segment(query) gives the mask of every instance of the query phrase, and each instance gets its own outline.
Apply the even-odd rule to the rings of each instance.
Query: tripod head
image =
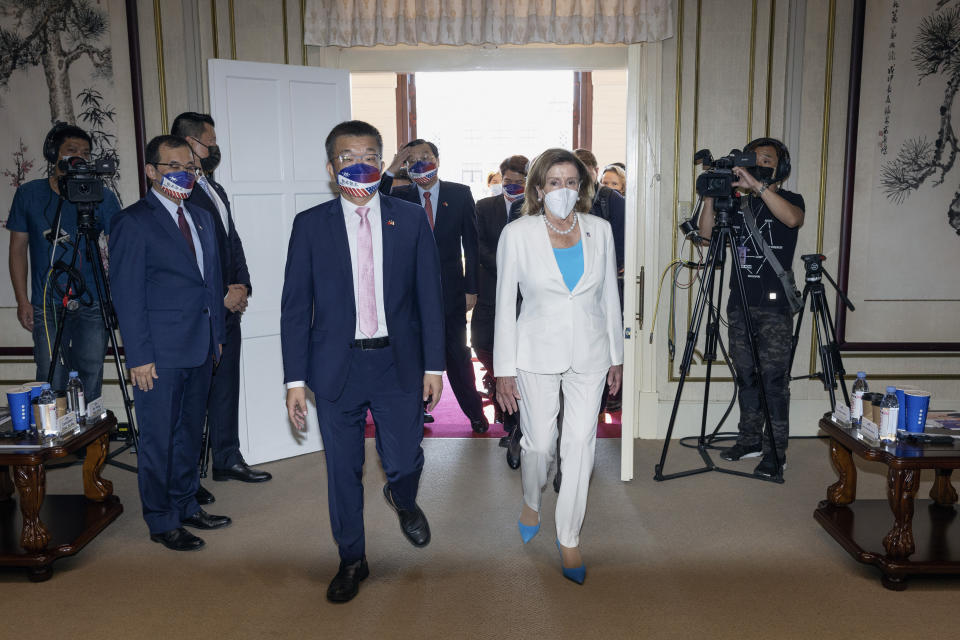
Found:
[[[822,263],[826,260],[826,256],[819,254],[807,254],[801,256],[805,266],[805,280],[808,284],[807,286],[821,282],[821,276],[825,276],[844,304],[849,310],[854,311],[855,307],[849,299],[836,283],[824,267]]]

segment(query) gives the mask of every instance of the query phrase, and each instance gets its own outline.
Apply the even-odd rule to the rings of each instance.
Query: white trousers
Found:
[[[540,374],[517,370],[517,383],[520,396],[519,407],[522,436],[521,471],[524,500],[527,506],[539,512],[542,492],[547,482],[547,471],[553,459],[558,433],[557,422],[561,384],[564,398],[564,410],[560,448],[560,466],[562,481],[557,501],[555,517],[558,541],[565,547],[579,547],[579,535],[585,514],[588,490],[594,461],[598,414],[606,379],[607,372],[577,373],[571,369],[561,374]]]

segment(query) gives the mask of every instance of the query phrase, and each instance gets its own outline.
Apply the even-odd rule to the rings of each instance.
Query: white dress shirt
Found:
[[[366,217],[371,226],[374,261],[374,271],[377,317],[378,324],[376,332],[371,336],[367,336],[360,331],[358,313],[356,318],[355,338],[360,339],[384,337],[388,335],[384,303],[383,282],[383,254],[382,231],[380,208],[380,196],[379,193],[364,206],[370,207]],[[358,253],[358,236],[361,219],[355,210],[359,207],[341,196],[340,200],[347,232],[352,271],[355,300],[355,309],[359,309],[359,276]]]
[[[370,207],[366,217],[371,226],[374,261],[374,273],[378,327],[372,338],[387,337],[388,333],[384,302],[383,279],[383,249],[380,204],[380,195],[379,193],[364,206]],[[358,237],[360,218],[356,211],[359,206],[349,201],[341,196],[340,200],[347,232],[352,271],[355,300],[355,309],[358,308],[359,297]],[[368,337],[359,330],[359,314],[356,314],[355,339],[367,339]],[[287,389],[305,386],[305,381],[291,381],[286,384]],[[441,375],[442,371],[424,371],[430,374]]]
[[[198,180],[198,182],[216,207],[222,221],[224,228],[228,235],[230,230],[229,219],[227,208],[217,192],[209,181],[205,176],[201,176]]]
[[[172,201],[155,189],[151,189],[157,198],[170,213],[174,224],[179,234],[180,232],[177,209],[182,207],[183,212],[189,226],[195,250],[197,263],[202,278],[204,273],[203,252],[195,224],[190,213],[184,203],[176,203]]]
[[[421,205],[426,209],[424,193],[429,191],[433,214],[433,223],[435,228],[437,221],[440,207],[439,198],[439,181],[438,179],[430,189],[423,189],[420,185],[416,185]]]

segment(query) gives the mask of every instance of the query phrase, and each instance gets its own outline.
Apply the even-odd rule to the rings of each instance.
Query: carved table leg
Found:
[[[855,499],[856,492],[857,474],[850,450],[844,447],[836,440],[831,438],[830,443],[830,453],[831,461],[839,477],[838,481],[827,488],[827,500],[830,504],[839,506],[851,504]]]
[[[86,451],[86,455],[83,465],[83,477],[84,493],[87,498],[94,501],[101,502],[114,491],[110,481],[101,477],[101,473],[106,460],[109,443],[108,434],[103,434],[100,438],[89,444]]]
[[[45,468],[41,465],[33,466],[14,466],[14,479],[20,498],[20,506],[23,522],[23,526],[20,544],[23,549],[33,553],[38,553],[44,550],[50,539],[50,535],[44,524],[40,521],[39,514],[45,494]]]
[[[930,491],[929,495],[937,505],[944,506],[950,506],[958,502],[958,496],[957,492],[952,486],[950,480],[953,469],[936,469],[935,481]]]
[[[894,515],[894,526],[884,538],[883,544],[890,558],[905,559],[911,555],[915,549],[912,527],[912,520],[914,512],[914,499],[919,486],[920,472],[915,469],[903,469],[899,470],[891,468],[888,473],[888,500]]]
[[[8,465],[0,465],[0,501],[4,501],[10,499],[15,489],[14,485],[10,476]]]

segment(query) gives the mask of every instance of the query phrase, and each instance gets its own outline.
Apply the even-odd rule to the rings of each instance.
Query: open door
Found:
[[[298,433],[287,420],[280,340],[280,304],[288,241],[294,217],[298,212],[335,197],[326,169],[325,138],[334,125],[350,118],[349,72],[344,70],[233,61],[209,60],[210,106],[223,156],[216,176],[230,198],[234,222],[242,240],[251,277],[253,293],[242,321],[242,344],[239,421],[240,448],[248,463],[256,464],[321,450],[321,444],[315,409],[311,402],[307,434]]]

